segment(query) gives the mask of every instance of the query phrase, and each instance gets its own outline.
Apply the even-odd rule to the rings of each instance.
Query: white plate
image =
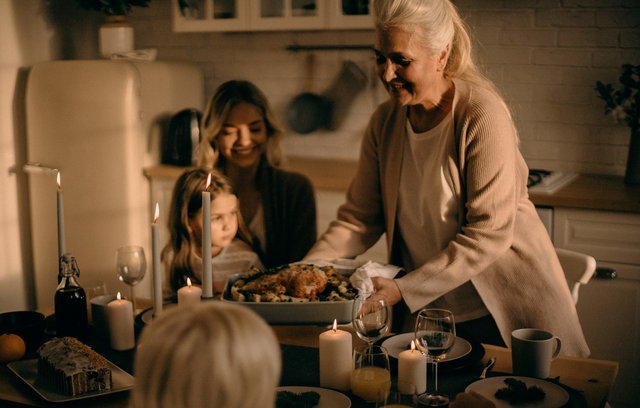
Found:
[[[134,384],[134,377],[129,374],[114,364],[109,362],[112,373],[112,386],[110,390],[106,390],[91,392],[73,396],[58,393],[51,387],[44,385],[37,381],[37,359],[31,359],[12,362],[6,365],[12,371],[43,398],[48,401],[57,403],[73,401],[97,396],[111,394],[131,389]]]
[[[473,390],[490,400],[496,405],[496,408],[512,408],[513,406],[506,400],[497,399],[495,396],[496,390],[507,387],[504,381],[507,378],[513,378],[523,382],[529,387],[534,386],[540,387],[545,393],[545,398],[539,401],[521,404],[517,407],[524,408],[540,407],[549,408],[558,408],[564,406],[569,400],[569,395],[567,391],[558,385],[545,380],[527,377],[509,376],[503,376],[501,377],[492,377],[472,383],[467,387],[465,391]]]
[[[320,396],[319,404],[315,408],[351,408],[351,401],[347,396],[337,391],[329,389],[315,387],[297,386],[282,386],[277,388],[277,391],[287,391],[295,393],[312,392],[317,392]]]
[[[389,355],[397,359],[400,352],[409,349],[410,342],[415,338],[415,334],[411,332],[412,333],[405,333],[394,336],[387,339],[381,345],[386,348]],[[469,354],[472,350],[471,344],[466,340],[460,337],[456,337],[455,343],[451,349],[447,354],[446,358],[440,361],[441,363],[455,360],[463,357]]]

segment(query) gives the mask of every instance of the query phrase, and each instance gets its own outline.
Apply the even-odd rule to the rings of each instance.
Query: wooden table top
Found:
[[[618,362],[561,356],[552,362],[551,369],[551,377],[559,377],[561,383],[583,392],[589,408],[603,407],[618,372]],[[27,385],[12,372],[3,363],[0,367],[0,405],[4,407],[17,407],[21,406],[36,407],[89,407],[122,408],[127,407],[129,393],[125,392],[66,403],[49,403],[42,399]],[[281,344],[314,348],[318,348],[318,335],[327,328],[316,326],[272,326]],[[487,360],[493,356],[497,359],[493,370],[497,372],[511,373],[511,357],[510,350],[506,348],[488,345],[484,345],[485,353],[483,360]],[[342,328],[351,331],[354,339],[354,346],[364,344],[347,325]]]

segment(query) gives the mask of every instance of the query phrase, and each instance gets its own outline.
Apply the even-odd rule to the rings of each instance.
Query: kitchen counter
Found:
[[[574,180],[553,194],[535,193],[529,195],[535,206],[566,207],[608,211],[620,211],[636,213],[640,213],[640,185],[626,185],[621,176],[596,175],[581,174]],[[299,158],[289,158],[286,167],[304,174],[308,176],[317,188],[335,190],[346,190],[356,170],[357,163],[352,161],[307,159]]]
[[[535,206],[562,207],[608,211],[617,211],[635,213],[640,213],[640,185],[626,185],[621,176],[580,174],[577,178],[553,194],[535,193],[529,195]],[[347,189],[356,170],[357,162],[348,160],[327,160],[310,158],[290,157],[283,167],[307,175],[313,183],[316,189],[337,190],[343,190]],[[144,173],[147,177],[176,178],[184,171],[184,167],[160,165],[145,168]]]

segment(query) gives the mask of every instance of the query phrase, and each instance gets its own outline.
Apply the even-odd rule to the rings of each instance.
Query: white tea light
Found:
[[[348,332],[337,329],[337,320],[334,319],[333,327],[319,335],[320,387],[332,388],[340,390],[350,390],[350,379],[352,368],[352,335]]]
[[[187,278],[187,285],[181,288],[177,291],[178,299],[178,306],[184,306],[189,304],[200,303],[202,296],[202,289],[196,286],[193,286],[190,278]]]

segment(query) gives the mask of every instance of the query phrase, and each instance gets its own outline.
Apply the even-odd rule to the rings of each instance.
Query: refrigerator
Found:
[[[120,291],[128,297],[130,288],[116,279],[115,250],[123,245],[140,245],[144,248],[147,261],[146,276],[136,287],[136,295],[150,298],[152,294],[152,268],[151,227],[154,216],[154,203],[150,202],[149,182],[142,173],[145,167],[160,163],[162,135],[171,116],[182,109],[191,108],[202,110],[204,101],[204,78],[200,68],[196,64],[177,62],[110,60],[44,61],[31,67],[28,77],[25,100],[26,108],[27,160],[32,169],[45,169],[45,171],[32,171],[28,177],[35,292],[37,308],[52,307],[58,279],[57,192],[56,170],[60,172],[60,188],[62,192],[66,250],[75,256],[80,270],[80,284],[84,286],[103,281],[109,293]]]

